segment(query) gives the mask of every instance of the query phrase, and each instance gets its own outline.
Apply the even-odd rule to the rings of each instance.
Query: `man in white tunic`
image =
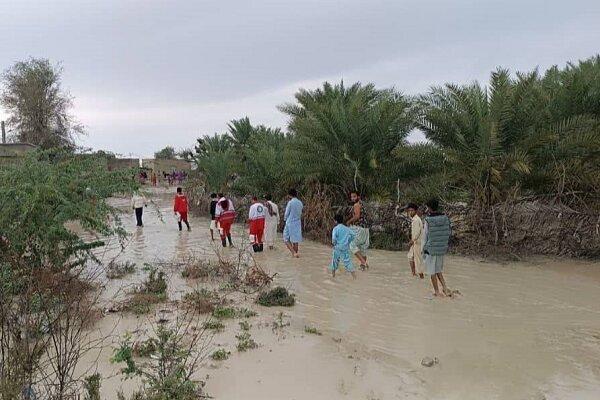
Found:
[[[408,254],[408,257],[413,277],[417,275],[422,279],[424,278],[424,272],[422,250],[423,227],[423,223],[418,213],[418,206],[413,203],[409,203],[406,207],[407,212],[411,220],[411,239],[409,243],[410,247]]]
[[[264,241],[267,245],[270,250],[273,250],[275,242],[277,235],[277,231],[279,220],[279,212],[277,204],[272,201],[272,196],[269,194],[265,196],[265,206],[267,210],[266,212]]]

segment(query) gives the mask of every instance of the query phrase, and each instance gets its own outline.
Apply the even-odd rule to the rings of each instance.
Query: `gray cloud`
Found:
[[[380,86],[393,86],[410,94],[425,90],[429,85],[452,81],[485,80],[491,70],[500,65],[516,70],[527,70],[591,56],[600,50],[600,2],[594,0],[552,1],[484,1],[320,0],[274,1],[160,1],[150,0],[56,1],[0,1],[0,67],[5,68],[15,61],[32,56],[61,61],[65,67],[64,84],[76,98],[76,113],[87,126],[89,134],[83,141],[88,145],[124,153],[148,154],[165,145],[190,146],[197,136],[223,130],[228,120],[246,115],[257,122],[283,126],[286,119],[274,107],[290,99],[298,87],[316,87],[324,80],[371,81]]]

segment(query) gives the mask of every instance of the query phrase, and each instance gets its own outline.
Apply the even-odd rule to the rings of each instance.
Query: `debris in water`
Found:
[[[430,357],[426,357],[422,359],[421,364],[423,366],[427,367],[431,367],[439,363],[439,361],[437,357],[432,358]]]

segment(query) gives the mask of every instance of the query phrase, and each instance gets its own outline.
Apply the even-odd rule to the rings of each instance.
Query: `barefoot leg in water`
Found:
[[[291,242],[285,242],[285,244],[288,249],[292,255],[293,257],[294,253],[294,249],[293,246]]]
[[[431,274],[431,280],[434,291],[434,296],[443,297],[443,295],[439,290],[437,276],[437,274],[433,274],[432,276]]]
[[[452,294],[452,293],[448,288],[446,284],[445,280],[442,273],[437,273],[436,275],[442,286],[442,290],[443,294],[447,296],[451,296]]]
[[[286,246],[291,253],[293,257],[298,258],[299,258],[298,248],[299,249],[298,243],[285,242]]]
[[[366,257],[364,257],[358,250],[355,254],[354,252],[355,257],[359,260],[360,266],[361,269],[364,270],[369,267],[368,266],[367,262]]]

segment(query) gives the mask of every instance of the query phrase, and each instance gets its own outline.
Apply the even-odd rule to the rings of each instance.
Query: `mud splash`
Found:
[[[451,288],[460,290],[462,294],[453,299],[432,299],[428,281],[413,278],[407,265],[406,252],[371,251],[370,257],[371,270],[360,273],[356,281],[343,274],[332,280],[325,272],[331,249],[317,243],[307,242],[301,246],[301,259],[292,259],[282,245],[258,256],[257,261],[268,270],[277,273],[275,283],[289,288],[296,294],[297,306],[284,310],[291,325],[275,335],[270,326],[275,314],[280,311],[254,306],[261,314],[254,322],[253,336],[263,346],[248,353],[236,354],[223,363],[207,363],[202,373],[210,376],[206,387],[209,394],[220,399],[264,399],[277,398],[348,399],[597,399],[600,390],[600,264],[567,260],[535,259],[520,263],[502,264],[482,262],[460,257],[449,257],[446,266],[446,278]],[[212,257],[215,251],[208,232],[209,219],[191,218],[192,231],[179,233],[171,211],[171,195],[159,190],[154,193],[157,209],[149,208],[144,217],[145,228],[136,229],[132,218],[125,223],[132,234],[130,242],[119,258],[138,263],[183,259],[191,253]],[[97,356],[99,370],[105,378],[102,394],[111,400],[119,387],[129,390],[132,384],[114,376],[117,368],[108,362],[110,345]],[[117,338],[126,330],[144,329],[148,324],[144,318],[110,315],[100,323],[99,330]],[[107,300],[119,296],[123,286],[139,281],[141,274],[110,282],[106,291]],[[176,274],[172,274],[170,297],[178,298],[190,287]],[[214,337],[213,343],[227,347],[234,344],[235,327],[229,327],[225,332]],[[420,364],[424,357],[438,358],[440,363],[428,369]],[[104,255],[107,260],[121,250],[112,242]],[[304,326],[316,327],[323,335],[317,336],[304,333]],[[238,244],[245,233],[241,225],[236,231]],[[116,200],[126,208],[128,200]]]

